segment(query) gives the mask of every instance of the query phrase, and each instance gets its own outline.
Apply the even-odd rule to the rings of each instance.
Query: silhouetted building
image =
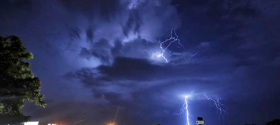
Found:
[[[204,121],[202,117],[197,117],[197,119],[196,124],[199,125],[204,125],[205,122]]]

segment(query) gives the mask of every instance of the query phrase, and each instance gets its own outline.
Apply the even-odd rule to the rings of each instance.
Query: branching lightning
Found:
[[[223,114],[225,111],[223,107],[226,105],[222,104],[219,98],[214,99],[209,97],[205,94],[206,95],[204,95],[206,99],[212,101],[214,104],[217,110],[221,117],[222,115],[223,117]]]
[[[186,120],[186,125],[190,125],[190,120],[189,115],[190,117],[189,110],[189,105],[188,100],[190,99],[191,95],[185,95],[184,98],[184,104],[181,110],[181,113],[179,114],[185,114]]]
[[[188,94],[190,95],[185,95],[184,98],[184,104],[180,114],[185,114],[186,120],[186,125],[191,125],[190,122],[189,104],[188,101],[189,103],[190,98],[194,98],[194,94]],[[220,116],[222,116],[225,111],[224,109],[225,105],[220,102],[222,101],[218,98],[211,98],[205,94],[204,93],[204,98],[202,94],[202,100],[203,99],[207,99],[209,101],[213,102],[216,108],[219,113]],[[197,98],[201,98],[201,96],[199,97]],[[197,97],[197,94],[196,95]]]
[[[177,43],[178,47],[179,48],[183,47],[184,49],[184,47],[181,43],[179,38],[174,29],[175,28],[172,28],[170,34],[170,38],[167,39],[161,42],[160,40],[159,44],[160,42],[160,47],[162,51],[162,52],[157,56],[162,58],[164,59],[166,63],[168,63],[168,59],[166,58],[165,54],[168,49],[173,43]]]

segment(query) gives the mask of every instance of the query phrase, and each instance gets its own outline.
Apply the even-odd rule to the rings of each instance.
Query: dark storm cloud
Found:
[[[83,69],[74,73],[68,74],[71,78],[78,78],[86,87],[91,88],[95,98],[99,98],[104,94],[104,100],[110,104],[124,106],[126,110],[142,109],[140,110],[142,111],[134,112],[132,116],[138,115],[140,116],[144,115],[147,117],[143,121],[150,122],[151,118],[160,120],[160,119],[169,117],[171,119],[176,119],[180,109],[176,107],[181,107],[181,103],[177,103],[178,95],[191,91],[198,91],[200,93],[214,91],[219,91],[220,88],[216,85],[222,85],[227,86],[228,83],[223,83],[223,80],[229,76],[224,74],[233,69],[225,69],[225,65],[222,71],[206,64],[192,64],[177,66],[153,64],[147,60],[139,59],[125,58],[121,58],[116,58],[111,66],[100,66],[95,69]],[[167,102],[164,104],[159,102]],[[165,109],[163,111],[157,109]],[[177,105],[175,108],[172,106]],[[215,78],[221,78],[219,80]],[[98,102],[102,103],[103,101]]]
[[[112,66],[108,66],[104,65],[100,66],[96,69],[93,69],[93,71],[97,70],[97,74],[94,74],[92,72],[92,76],[84,76],[89,78],[84,78],[83,73],[89,71],[85,69],[78,72],[77,71],[78,76],[84,79],[88,79],[93,77],[94,76],[99,76],[98,74],[103,77],[111,78],[113,80],[111,81],[118,80],[130,80],[143,81],[147,81],[153,79],[158,74],[156,73],[161,73],[164,69],[165,68],[157,65],[150,64],[147,60],[143,59],[139,59],[127,58],[122,57],[120,58],[116,58],[113,63]],[[107,80],[103,78],[102,78],[101,80]]]
[[[79,28],[73,28],[69,30],[69,33],[70,37],[74,38],[81,39],[80,32],[81,32]]]
[[[126,43],[123,43],[123,45],[120,41],[116,41],[114,46],[111,51],[115,58],[116,57],[121,57],[121,56],[125,57],[136,58],[145,59],[149,59],[149,57],[151,53],[151,51],[157,51],[154,49],[159,47],[158,43],[154,43],[141,38],[138,38]]]
[[[94,36],[94,32],[92,28],[88,28],[86,31],[87,40],[91,42],[93,41]]]
[[[278,0],[233,0],[171,0],[109,0],[92,0],[78,1],[70,0],[48,1],[22,0],[5,0],[0,3],[0,35],[17,35],[21,37],[25,45],[35,56],[32,65],[34,73],[42,79],[42,89],[49,104],[46,110],[33,111],[33,106],[27,106],[24,112],[38,120],[48,121],[53,120],[62,120],[73,122],[85,119],[84,124],[104,124],[113,119],[116,108],[120,106],[120,113],[117,120],[120,125],[133,124],[140,125],[154,123],[160,123],[169,125],[184,124],[184,117],[177,116],[184,100],[176,96],[192,92],[200,94],[204,93],[222,98],[223,103],[227,104],[225,119],[219,120],[213,105],[205,103],[198,99],[191,100],[192,118],[203,115],[209,124],[243,124],[247,122],[262,123],[276,117],[280,117],[278,107],[279,101],[279,82],[280,48],[279,41],[280,23],[279,13],[280,4]],[[175,55],[168,64],[158,58],[153,58],[153,54],[161,52],[158,41],[168,38],[171,28],[175,28],[182,43],[185,47],[184,51],[173,46],[170,51]]]
[[[80,56],[81,54],[81,56],[86,58],[88,59],[94,57],[95,57],[99,59],[104,63],[106,64],[110,64],[111,60],[109,59],[111,59],[110,55],[111,57],[110,48],[111,50],[111,45],[109,43],[106,39],[101,39],[97,42],[92,44],[93,49],[89,50],[86,48],[81,48]]]
[[[272,20],[265,17],[264,12],[268,13],[267,10],[262,9],[261,0],[256,2],[248,1],[230,1],[218,0],[205,2],[203,1],[187,1],[174,0],[174,4],[179,4],[178,8],[180,13],[185,16],[181,16],[186,20],[190,20],[189,24],[187,23],[183,24],[184,29],[196,28],[190,35],[186,38],[181,38],[188,40],[192,46],[196,46],[200,43],[204,41],[208,41],[211,46],[211,50],[206,53],[202,53],[205,55],[220,54],[222,53],[232,55],[241,61],[236,65],[242,65],[242,63],[245,65],[257,63],[265,63],[262,61],[267,61],[277,57],[279,51],[278,47],[274,46],[279,40],[279,36],[271,35],[278,30],[270,31],[279,25],[269,26],[271,23],[275,24]],[[194,15],[194,13],[187,13],[190,11],[199,11],[200,15],[198,16]],[[276,2],[270,1],[272,2],[264,2],[264,6],[270,5],[270,4]],[[276,4],[273,8],[277,8],[280,4]],[[203,36],[198,38],[197,39],[196,35]],[[196,38],[193,41],[192,37]],[[280,20],[279,19],[272,19],[274,20]],[[195,24],[192,20],[196,21]]]
[[[80,56],[87,59],[94,58],[98,58],[104,64],[112,64],[114,58],[119,57],[126,57],[142,59],[149,59],[151,55],[152,52],[156,52],[159,51],[154,49],[159,47],[158,43],[154,43],[146,40],[144,39],[138,38],[128,42],[123,43],[119,40],[114,41],[114,45],[110,45],[109,41],[105,39],[101,39],[98,41],[91,44],[90,43],[90,47],[84,48],[86,47],[82,47],[80,52]]]
[[[95,58],[99,59],[103,63],[112,63],[114,57],[119,56],[138,58],[150,58],[153,53],[161,51],[159,47],[158,39],[163,36],[157,32],[163,30],[168,32],[172,26],[177,24],[168,24],[166,28],[160,27],[167,21],[171,22],[175,22],[179,19],[174,18],[176,15],[174,8],[166,8],[170,6],[168,3],[162,2],[165,3],[160,6],[161,2],[137,1],[129,1],[123,0],[123,1],[115,3],[111,6],[119,6],[117,7],[121,8],[116,11],[112,8],[112,13],[105,13],[110,19],[102,21],[106,18],[101,18],[100,15],[99,8],[93,10],[97,11],[90,11],[91,14],[98,17],[86,16],[85,24],[81,25],[77,27],[69,27],[69,34],[73,39],[76,43],[70,42],[69,46],[72,48],[77,49],[77,47],[82,46],[80,51],[89,53],[93,56],[90,58]],[[68,11],[72,12],[73,11],[87,15],[84,10],[77,5],[67,4],[68,2],[62,4],[68,8],[73,8]],[[99,41],[105,38],[109,46],[104,48],[93,45]],[[157,13],[163,10],[167,12],[165,15],[160,15]],[[110,52],[96,52],[102,50],[107,50],[109,49],[113,50]],[[88,43],[84,46],[84,41],[88,41],[91,43]],[[82,58],[85,57],[84,54],[80,54]],[[85,56],[88,60],[89,55]],[[153,20],[155,19],[159,20],[156,22]],[[103,6],[104,2],[100,4]],[[110,5],[105,7],[111,7]],[[156,7],[156,10],[152,9]],[[171,9],[171,12],[167,11]]]
[[[128,36],[129,31],[133,31],[131,32],[135,33],[139,32],[139,29],[141,24],[141,20],[139,16],[139,13],[137,9],[134,9],[130,10],[128,19],[125,25],[124,27],[123,25],[123,31],[124,35]]]
[[[98,17],[106,21],[107,21],[113,18],[118,15],[118,13],[123,9],[119,8],[121,7],[120,0],[105,0],[107,1],[101,0],[90,0],[84,1],[66,0],[60,0],[61,4],[65,6],[68,11],[76,13],[80,13],[90,18]]]
[[[79,71],[73,73],[69,73],[67,76],[71,78],[76,78],[80,80],[82,84],[93,89],[93,93],[102,93],[113,92],[121,97],[126,96],[132,96],[135,91],[142,90],[142,93],[151,88],[156,89],[158,86],[161,91],[163,91],[169,88],[165,86],[173,86],[168,89],[178,89],[183,86],[188,86],[194,90],[200,85],[202,91],[210,90],[209,86],[214,86],[220,83],[220,80],[216,80],[217,77],[225,77],[227,78],[229,74],[227,72],[233,70],[230,68],[225,68],[229,65],[220,65],[220,67],[225,67],[222,69],[218,69],[214,66],[217,64],[194,64],[174,65],[176,66],[168,65],[158,65],[144,59],[138,59],[119,57],[114,59],[114,63],[110,66],[102,65],[96,68],[87,69],[83,69]],[[115,88],[115,90],[110,90],[110,88]],[[222,84],[226,86],[227,82]],[[175,94],[179,93],[170,93],[171,95]],[[216,90],[211,87],[212,91]],[[109,89],[104,89],[105,86]],[[178,90],[183,92],[185,90]],[[112,101],[116,101],[115,99]]]
[[[86,85],[95,85],[100,82],[99,87],[107,85],[124,86],[129,86],[129,88],[124,87],[119,90],[124,91],[125,95],[129,94],[131,98],[126,98],[122,104],[134,107],[141,106],[137,103],[129,104],[125,104],[126,100],[132,98],[141,102],[149,100],[153,101],[159,98],[159,102],[166,101],[174,94],[181,92],[193,90],[198,90],[206,92],[213,92],[216,96],[222,94],[226,104],[231,105],[230,102],[242,107],[241,103],[245,103],[248,99],[256,103],[263,99],[275,104],[279,102],[279,100],[272,101],[278,93],[276,88],[274,88],[279,81],[276,76],[279,66],[279,36],[274,35],[279,29],[279,25],[272,20],[280,20],[276,17],[271,20],[263,14],[268,12],[259,5],[249,1],[223,1],[219,0],[215,1],[177,1],[173,5],[177,6],[179,14],[181,14],[181,19],[185,21],[181,26],[178,33],[182,41],[187,44],[186,48],[190,49],[194,48],[199,49],[198,57],[194,59],[195,61],[190,64],[176,65],[162,65],[154,64],[146,60],[133,59],[133,56],[125,56],[129,51],[125,51],[122,47],[129,49],[142,48],[135,42],[129,43],[125,47],[121,42],[117,42],[111,52],[118,53],[124,50],[124,54],[117,55],[131,58],[116,58],[111,66],[101,66],[95,69],[88,69],[88,72],[99,71],[92,76],[78,75],[78,79],[82,78],[88,82],[81,82]],[[107,90],[98,90],[98,93],[103,93],[106,95]],[[149,110],[150,103],[142,106]],[[107,98],[113,103],[117,101],[112,98]],[[114,92],[120,96],[124,96],[123,93]],[[231,117],[239,113],[233,113],[227,117]],[[244,117],[240,123],[247,121]],[[171,95],[167,97],[166,90]],[[78,74],[85,71],[81,71],[75,72]],[[234,112],[231,106],[228,109]],[[93,76],[101,76],[94,79]],[[239,95],[243,97],[234,98]],[[253,98],[257,95],[260,98]],[[264,121],[255,121],[259,123]],[[92,79],[87,81],[86,79]],[[171,90],[177,91],[177,93]]]

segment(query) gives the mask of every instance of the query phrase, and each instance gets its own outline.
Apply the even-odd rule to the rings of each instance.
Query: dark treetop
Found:
[[[8,37],[0,37],[0,90],[0,103],[1,107],[0,108],[1,118],[7,119],[8,117],[12,116],[16,118],[15,116],[24,116],[20,113],[20,109],[24,106],[24,101],[29,101],[34,102],[38,105],[43,107],[46,105],[43,101],[43,96],[40,92],[40,82],[39,78],[35,77],[31,71],[30,64],[26,61],[33,58],[33,55],[24,48],[22,41],[18,37],[14,36],[10,36]]]

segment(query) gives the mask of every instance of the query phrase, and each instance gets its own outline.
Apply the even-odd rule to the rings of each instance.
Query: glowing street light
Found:
[[[56,125],[58,124],[53,124],[49,123],[48,125]]]

